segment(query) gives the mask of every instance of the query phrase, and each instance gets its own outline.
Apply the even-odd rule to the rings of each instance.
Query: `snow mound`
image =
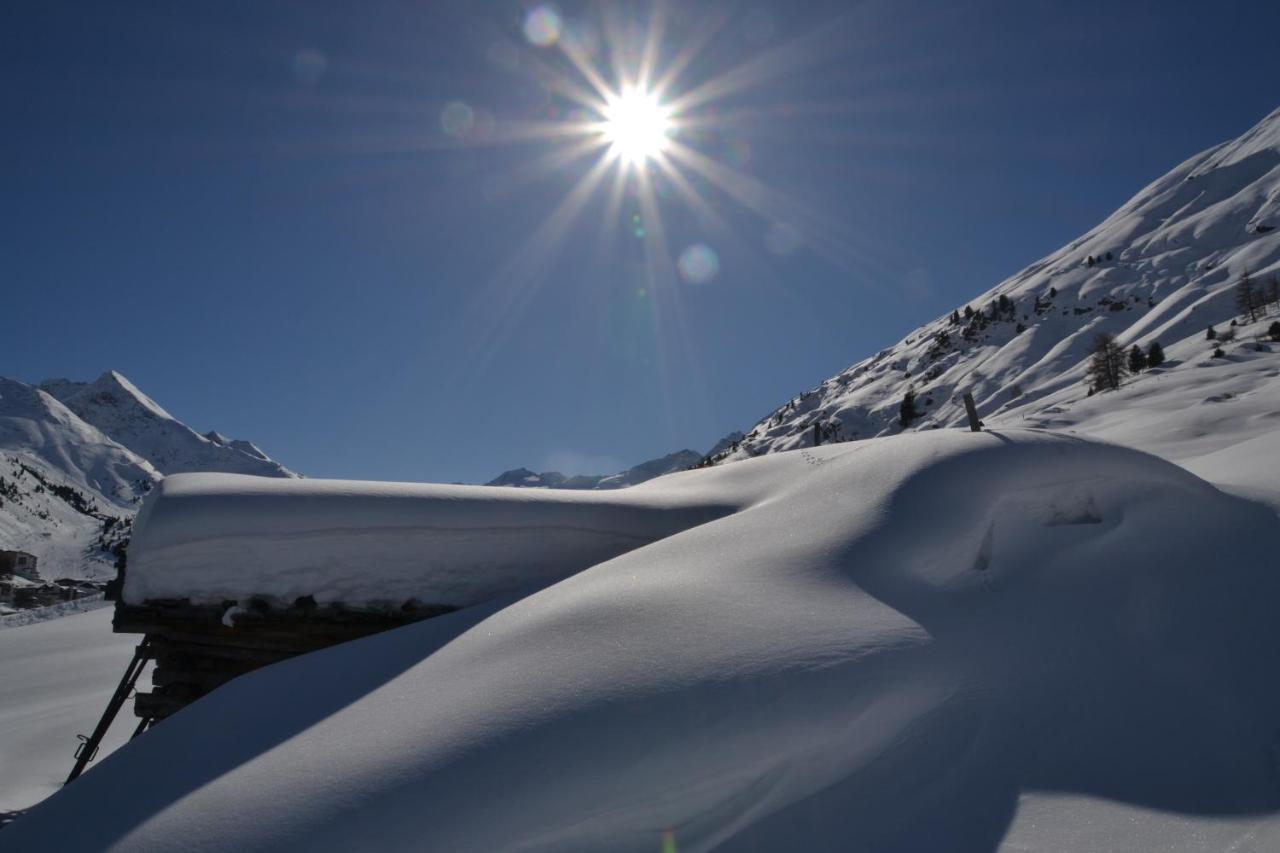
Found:
[[[622,492],[573,495],[584,513],[612,511],[623,496],[677,512],[716,501],[738,509],[601,563],[524,598],[499,600],[289,661],[234,681],[158,726],[3,831],[11,850],[655,850],[996,850],[1024,791],[1053,791],[1193,815],[1267,815],[1280,808],[1276,752],[1280,688],[1271,673],[1280,642],[1279,520],[1264,507],[1226,495],[1173,464],[1130,450],[1049,433],[940,431],[795,452],[671,476]],[[511,517],[548,510],[525,490],[487,490]]]

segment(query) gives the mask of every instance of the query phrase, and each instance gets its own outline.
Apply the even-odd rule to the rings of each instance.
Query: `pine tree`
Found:
[[[1268,292],[1268,301],[1276,306],[1280,310],[1280,278],[1273,276],[1270,281]]]
[[[1158,341],[1153,341],[1148,348],[1146,356],[1148,366],[1154,368],[1159,366],[1165,362],[1165,356],[1163,350]]]
[[[959,325],[961,321],[959,311],[957,310],[953,310],[950,320],[951,324],[955,325]]]
[[[1129,352],[1128,359],[1128,371],[1132,374],[1138,374],[1148,366],[1148,360],[1146,354],[1136,343]]]
[[[1245,270],[1237,283],[1235,295],[1236,306],[1240,314],[1248,316],[1251,323],[1256,321],[1255,289],[1247,270]]]
[[[1214,340],[1217,338],[1217,334],[1213,326],[1209,325],[1206,331],[1205,340]]]
[[[1268,328],[1268,333],[1272,340],[1276,342],[1280,342],[1280,321],[1273,321]]]
[[[900,405],[899,413],[901,425],[904,429],[908,427],[913,420],[919,417],[919,413],[915,405],[915,393],[913,389],[908,388]]]
[[[1118,389],[1126,372],[1126,362],[1125,351],[1115,341],[1113,337],[1105,333],[1099,333],[1094,341],[1089,364],[1086,372],[1091,381],[1091,386],[1098,391]]]

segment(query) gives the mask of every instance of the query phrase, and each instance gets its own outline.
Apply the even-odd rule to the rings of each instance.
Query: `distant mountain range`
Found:
[[[247,441],[226,439],[215,432],[202,436],[172,416],[120,374],[110,370],[92,383],[53,379],[36,386],[0,377],[0,548],[29,551],[39,557],[41,574],[50,577],[107,576],[116,558],[113,549],[127,540],[127,530],[143,496],[166,474],[193,471],[219,471],[278,477],[298,476]]]
[[[550,488],[590,490],[599,489],[614,489],[638,484],[662,475],[690,468],[700,463],[704,458],[703,454],[685,449],[642,463],[624,471],[611,474],[577,475],[567,475],[554,471],[537,473],[523,467],[507,471],[485,485],[491,486],[506,486],[532,488]]]

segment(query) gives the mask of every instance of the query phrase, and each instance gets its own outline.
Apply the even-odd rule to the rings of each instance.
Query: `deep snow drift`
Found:
[[[1177,466],[1134,451],[1031,430],[979,434],[941,431],[782,454],[668,477],[628,491],[657,506],[688,507],[739,495],[738,510],[633,550],[523,598],[500,600],[272,666],[231,683],[147,733],[3,831],[6,850],[434,849],[451,850],[737,850],[995,850],[1013,817],[1020,793],[1039,791],[1214,819],[1220,827],[1280,808],[1280,686],[1270,674],[1280,645],[1279,521],[1272,510],[1220,492]],[[1088,843],[1054,822],[1052,809],[1043,834],[1015,822],[1021,845],[1048,850]],[[1237,849],[1272,850],[1265,821]],[[493,491],[505,502],[530,493]]]

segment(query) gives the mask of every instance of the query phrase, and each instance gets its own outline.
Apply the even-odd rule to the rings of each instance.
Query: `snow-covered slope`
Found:
[[[39,460],[49,470],[55,472],[65,481],[92,492],[120,508],[132,508],[159,475],[149,463],[78,416],[48,393],[20,382],[0,377],[0,449]]]
[[[1264,286],[1280,272],[1280,113],[1279,109],[1241,137],[1195,156],[1148,186],[1096,228],[957,309],[959,323],[950,314],[927,324],[896,344],[793,398],[754,426],[743,439],[715,457],[716,462],[811,445],[815,423],[827,441],[870,437],[900,432],[899,405],[910,388],[922,416],[911,424],[912,430],[959,425],[965,418],[960,396],[971,391],[985,420],[1008,424],[1048,407],[1066,409],[1086,397],[1085,364],[1091,343],[1099,332],[1110,333],[1125,347],[1159,340],[1165,347],[1195,340],[1210,325],[1223,326],[1238,314],[1232,289],[1244,271]],[[1187,345],[1179,350],[1185,361],[1200,361],[1213,347]],[[1121,408],[1120,400],[1096,403]],[[1250,329],[1245,341],[1263,330]]]
[[[116,371],[108,371],[92,383],[75,382],[63,379],[49,380],[41,384],[41,388],[61,401],[81,418],[148,461],[163,474],[199,471],[217,471],[279,477],[295,477],[294,473],[270,458],[249,441],[229,441],[216,433],[201,435],[176,419]]]
[[[700,463],[704,457],[695,451],[685,449],[645,462],[618,473],[601,475],[577,475],[567,476],[557,471],[536,473],[525,468],[513,469],[505,472],[485,485],[491,486],[509,486],[525,488],[586,489],[615,489],[635,485],[666,474],[687,469]]]
[[[532,595],[495,601],[254,672],[225,686],[114,754],[3,831],[6,850],[618,850],[996,850],[1025,795],[1066,795],[1130,810],[1101,837],[1070,832],[1053,809],[1017,826],[1018,850],[1145,849],[1138,811],[1162,810],[1245,851],[1272,850],[1280,798],[1276,753],[1280,684],[1269,675],[1280,646],[1279,519],[1266,507],[1224,494],[1174,464],[1127,449],[1044,432],[947,430],[817,448],[676,474],[626,491],[679,513],[714,496],[737,495],[738,510],[601,563]],[[1193,851],[1204,834],[1166,832],[1164,849]],[[530,492],[494,489],[492,499],[523,513]],[[589,505],[622,493],[574,493]]]

